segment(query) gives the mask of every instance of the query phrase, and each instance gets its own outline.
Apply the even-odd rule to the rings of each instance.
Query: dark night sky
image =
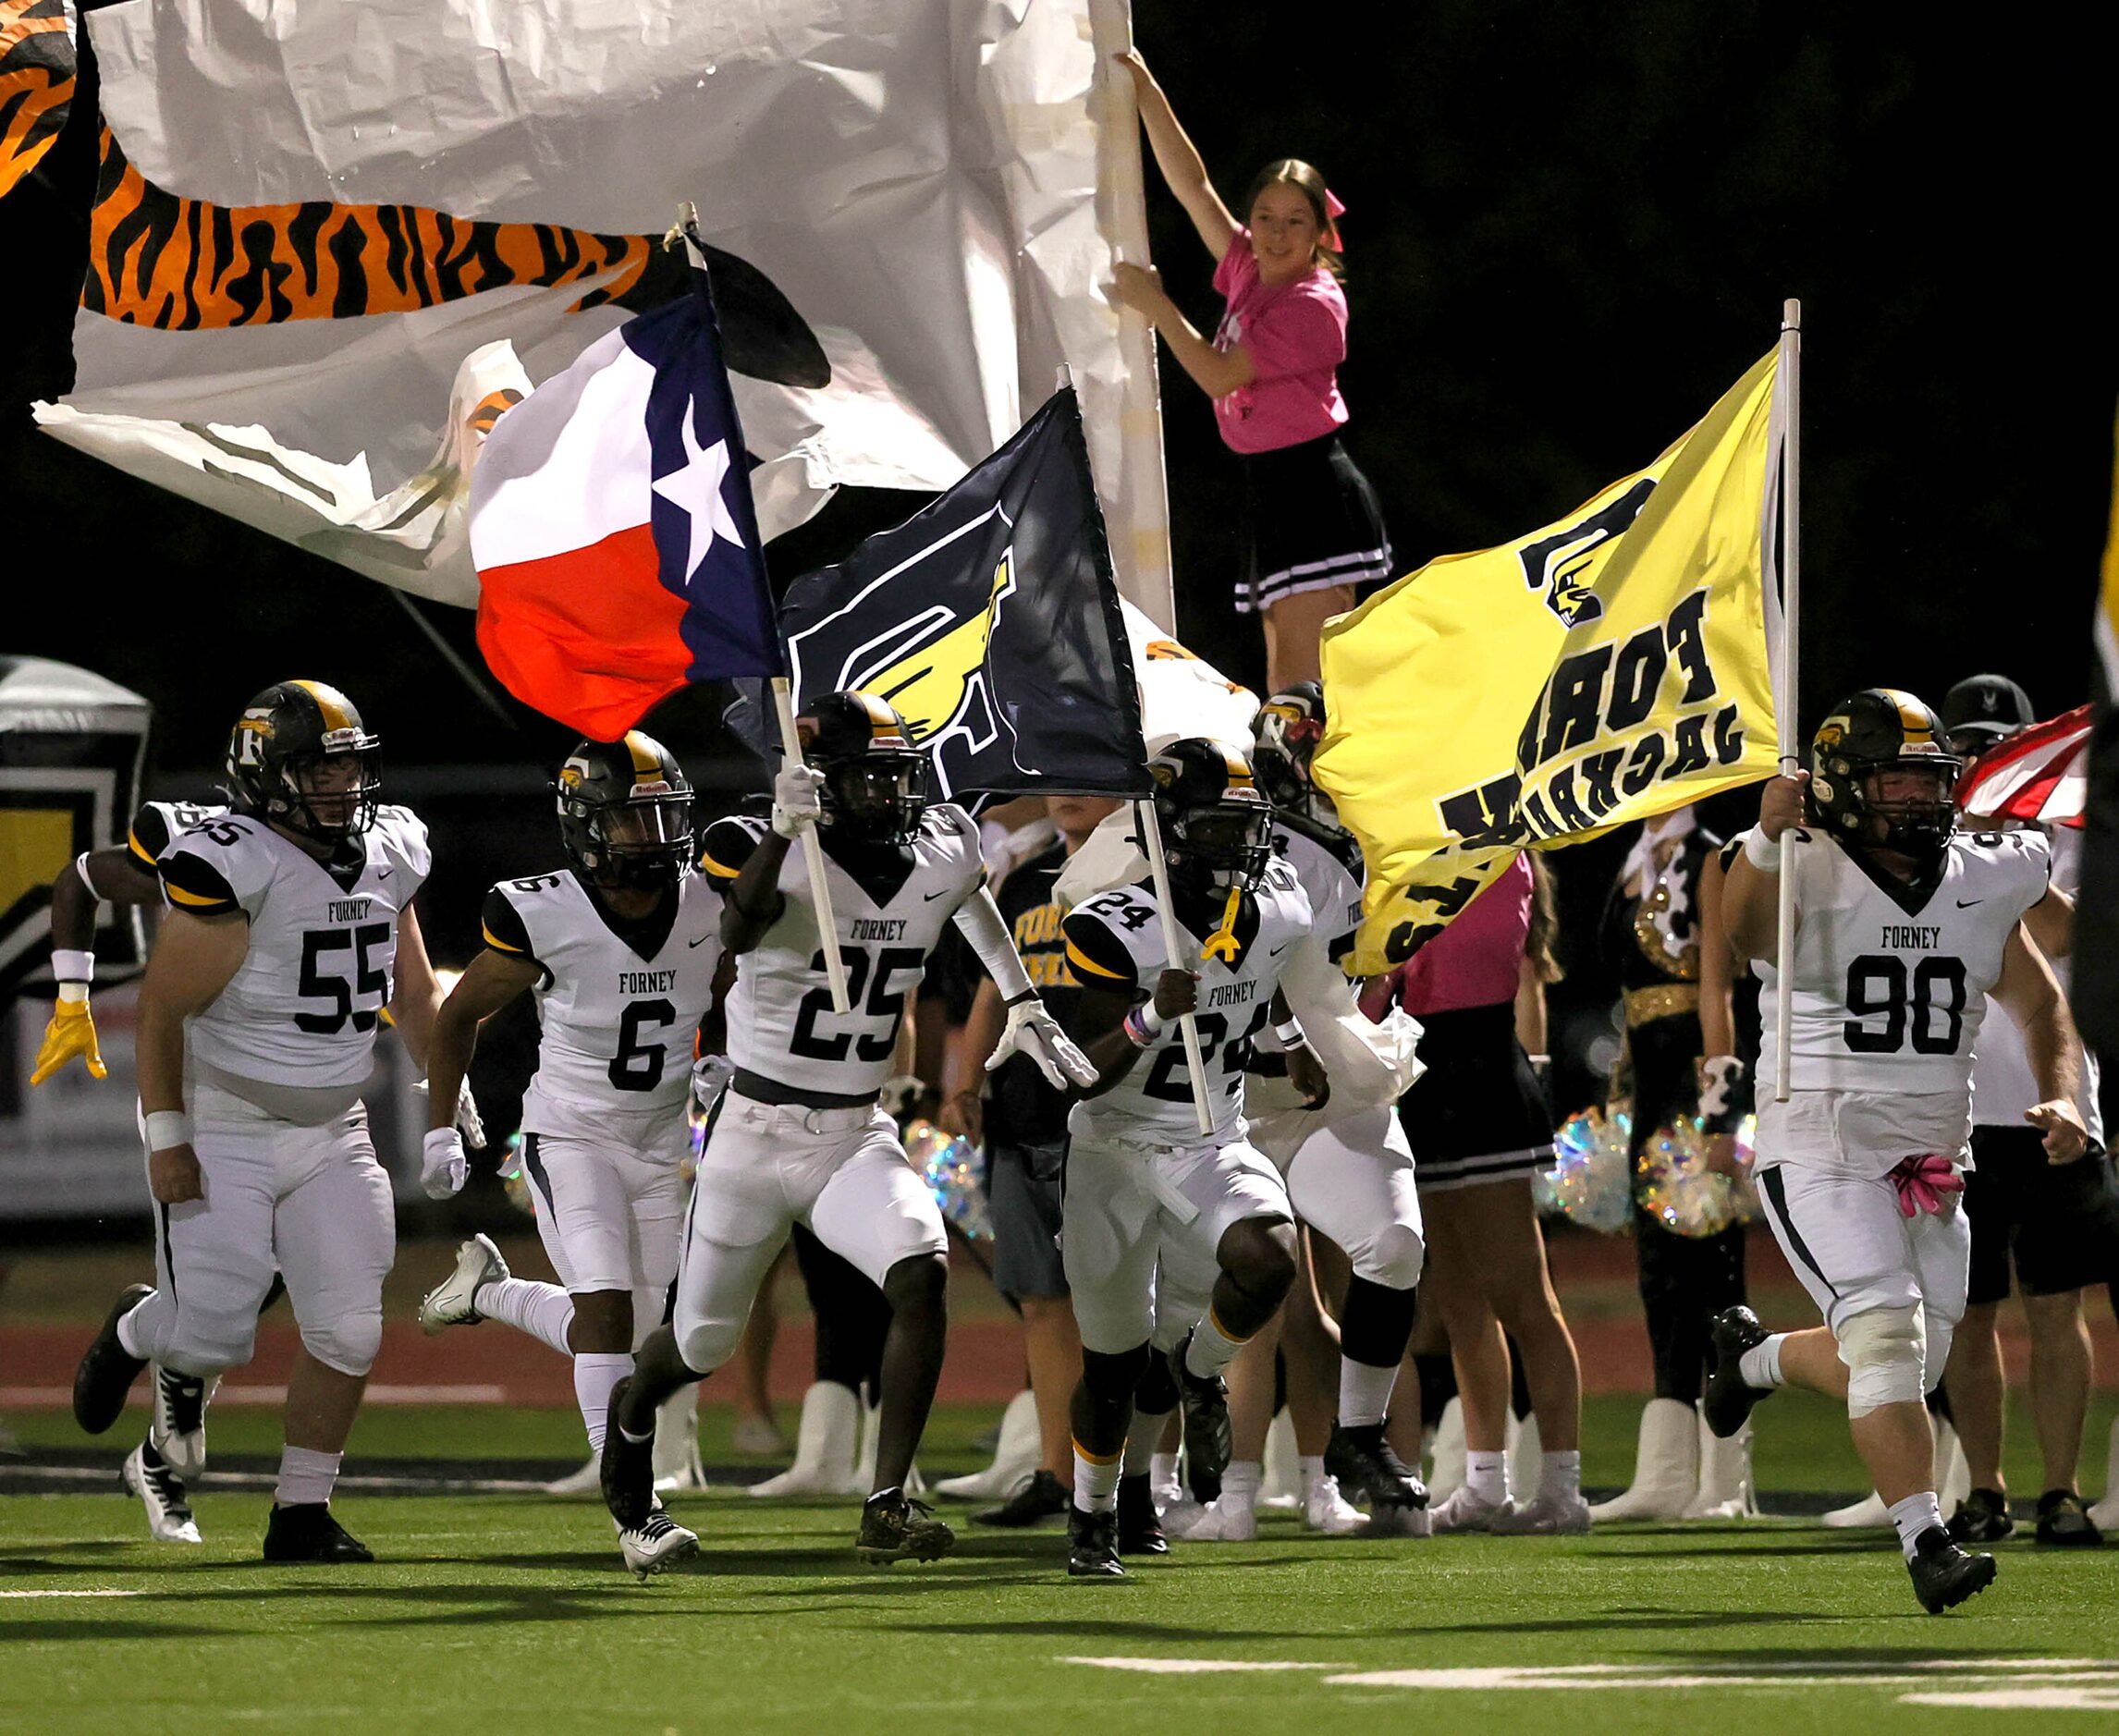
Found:
[[[2010,38],[1943,43],[1939,15],[1799,4],[1567,7],[1452,0],[1292,23],[1287,7],[1141,7],[1139,38],[1229,198],[1272,155],[1315,159],[1349,206],[1352,446],[1378,486],[1403,565],[1508,538],[1559,515],[1677,436],[1773,339],[1782,296],[1805,300],[1805,721],[1845,688],[1885,680],[1929,691],[1987,666],[2015,671],[2048,712],[2076,702],[2088,682],[2089,599],[2106,518],[2118,373],[2106,268],[2093,275],[2085,250],[2107,226],[2111,179],[2075,116],[2108,107],[2082,44]],[[49,583],[50,610],[18,605],[6,648],[87,663],[148,693],[162,713],[161,761],[195,766],[214,751],[234,703],[267,680],[303,671],[347,686],[389,740],[392,762],[546,760],[563,735],[526,712],[506,729],[468,695],[385,591],[22,433],[28,397],[63,385],[74,221],[33,185],[0,208],[0,256],[35,262],[13,280],[0,468],[38,563],[16,568],[18,597]],[[1182,633],[1242,677],[1262,673],[1255,634],[1228,613],[1237,484],[1203,397],[1166,361],[1164,379]],[[773,554],[780,578],[832,557],[917,500],[850,494]],[[1195,324],[1211,324],[1210,262],[1150,172],[1156,256]],[[708,745],[705,706],[679,704],[664,722],[680,750]],[[475,660],[468,614],[430,610],[448,637]]]

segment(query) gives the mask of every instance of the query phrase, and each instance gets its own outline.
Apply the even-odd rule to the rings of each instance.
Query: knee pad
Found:
[[[1840,1358],[1849,1370],[1848,1410],[1851,1418],[1860,1418],[1889,1403],[1922,1403],[1926,1391],[1926,1336],[1921,1310],[1916,1307],[1873,1309],[1853,1316],[1836,1329]]]
[[[209,1378],[247,1363],[253,1354],[258,1315],[247,1308],[209,1310],[185,1305],[178,1309],[171,1342],[159,1350],[154,1360],[188,1377]]]
[[[1392,1223],[1378,1232],[1360,1258],[1354,1262],[1353,1270],[1361,1277],[1390,1290],[1411,1290],[1418,1282],[1424,1267],[1425,1243],[1420,1232],[1406,1225]]]
[[[371,1310],[361,1310],[335,1318],[327,1328],[301,1329],[302,1345],[316,1361],[338,1372],[356,1378],[368,1375],[379,1352],[383,1333],[383,1314],[379,1305]]]
[[[702,1378],[714,1372],[732,1355],[741,1337],[743,1321],[702,1320],[674,1325],[672,1329],[679,1353],[686,1366]]]
[[[1111,1354],[1084,1350],[1083,1379],[1086,1391],[1097,1404],[1130,1403],[1150,1360],[1146,1345],[1127,1351]]]

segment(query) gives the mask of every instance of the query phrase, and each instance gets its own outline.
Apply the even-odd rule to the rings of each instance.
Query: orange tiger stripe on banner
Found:
[[[74,49],[67,30],[62,0],[0,0],[0,196],[5,196],[37,166],[64,127],[76,88]]]
[[[228,207],[172,194],[152,184],[132,165],[106,124],[101,134],[102,168],[91,220],[90,267],[81,294],[83,307],[123,322],[162,329],[190,330],[411,312],[495,287],[518,285],[557,287],[618,270],[617,279],[586,294],[572,311],[616,302],[646,289],[651,306],[683,289],[680,258],[664,255],[643,236],[594,234],[554,225],[468,220],[414,205],[341,204],[325,201]]]

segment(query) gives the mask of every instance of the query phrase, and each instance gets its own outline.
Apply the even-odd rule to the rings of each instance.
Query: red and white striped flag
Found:
[[[1969,817],[2082,826],[2093,708],[2086,704],[2049,721],[2032,725],[2006,738],[1974,762],[1957,787],[1958,810]]]

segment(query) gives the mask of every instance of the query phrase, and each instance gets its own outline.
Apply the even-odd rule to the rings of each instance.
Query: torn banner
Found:
[[[839,483],[939,490],[1003,442],[1064,361],[1102,428],[1117,428],[1118,321],[1097,293],[1110,262],[1095,214],[1098,148],[1087,0],[780,0],[766,13],[741,0],[551,0],[507,8],[459,0],[123,0],[80,18],[100,66],[104,137],[72,394],[38,415],[53,436],[372,577],[466,606],[477,599],[462,522],[468,465],[495,417],[625,320],[681,294],[682,271],[655,245],[682,199],[696,202],[707,237],[766,536],[798,524]],[[62,92],[43,67],[39,103],[49,110]],[[45,31],[39,50],[65,55],[66,33]],[[1119,473],[1116,451],[1095,456],[1100,476]]]

